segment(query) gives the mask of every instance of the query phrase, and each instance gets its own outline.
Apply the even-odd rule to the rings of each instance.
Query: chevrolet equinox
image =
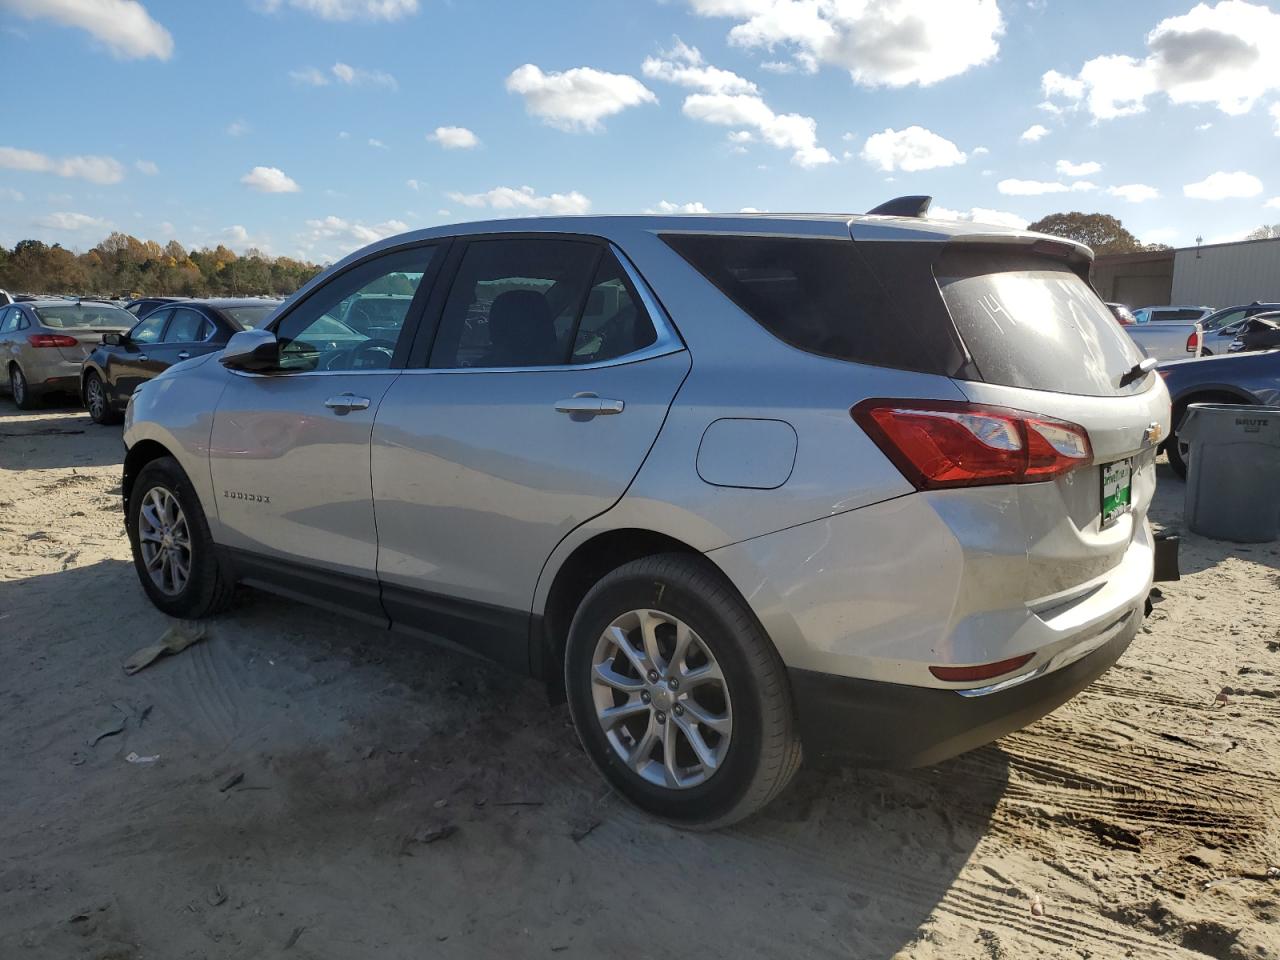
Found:
[[[1136,634],[1153,576],[1153,538],[1146,516],[1155,485],[1156,446],[1169,427],[1168,392],[1088,283],[1089,249],[1051,236],[925,218],[926,201],[889,204],[867,215],[656,216],[525,219],[433,228],[379,241],[324,271],[283,304],[265,328],[236,334],[223,352],[186,360],[138,388],[127,410],[123,493],[135,566],[146,595],[166,614],[192,619],[214,614],[245,583],[492,659],[544,680],[565,697],[586,753],[613,787],[641,809],[680,825],[713,828],[752,814],[785,788],[805,752],[873,766],[928,765],[997,738],[1053,710],[1110,667]]]

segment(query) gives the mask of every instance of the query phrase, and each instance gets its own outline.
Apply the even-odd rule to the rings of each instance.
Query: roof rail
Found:
[[[875,215],[917,218],[922,218],[926,216],[932,200],[932,196],[916,195],[895,198],[879,205],[868,211],[866,215]]]

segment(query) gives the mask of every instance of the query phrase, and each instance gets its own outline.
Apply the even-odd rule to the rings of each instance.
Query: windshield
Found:
[[[220,312],[231,319],[239,328],[247,330],[259,328],[272,314],[278,305],[278,301],[261,304],[220,308]]]
[[[108,304],[83,302],[64,306],[42,306],[34,308],[43,325],[52,329],[73,328],[112,327],[127,329],[137,321],[133,315],[122,309]]]
[[[1145,388],[1145,377],[1120,388],[1120,379],[1144,357],[1090,286],[1064,263],[1019,253],[955,251],[944,254],[936,266],[937,280],[950,314],[984,381],[1010,386],[1072,394],[1105,396],[1129,393]]]

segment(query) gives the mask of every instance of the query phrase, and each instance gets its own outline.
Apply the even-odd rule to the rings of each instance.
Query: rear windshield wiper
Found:
[[[1149,357],[1136,364],[1131,368],[1120,378],[1118,386],[1123,387],[1143,378],[1157,366],[1159,361],[1155,358]]]

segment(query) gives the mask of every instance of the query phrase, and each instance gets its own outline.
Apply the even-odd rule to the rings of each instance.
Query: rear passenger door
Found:
[[[474,239],[456,246],[450,284],[443,283],[433,311],[438,320],[432,337],[419,337],[408,368],[388,391],[375,421],[371,461],[379,546],[378,569],[384,606],[397,625],[447,637],[521,669],[528,667],[527,628],[534,587],[543,564],[558,542],[576,526],[610,508],[622,496],[653,444],[673,398],[690,367],[689,355],[638,277],[606,242],[543,236]]]

